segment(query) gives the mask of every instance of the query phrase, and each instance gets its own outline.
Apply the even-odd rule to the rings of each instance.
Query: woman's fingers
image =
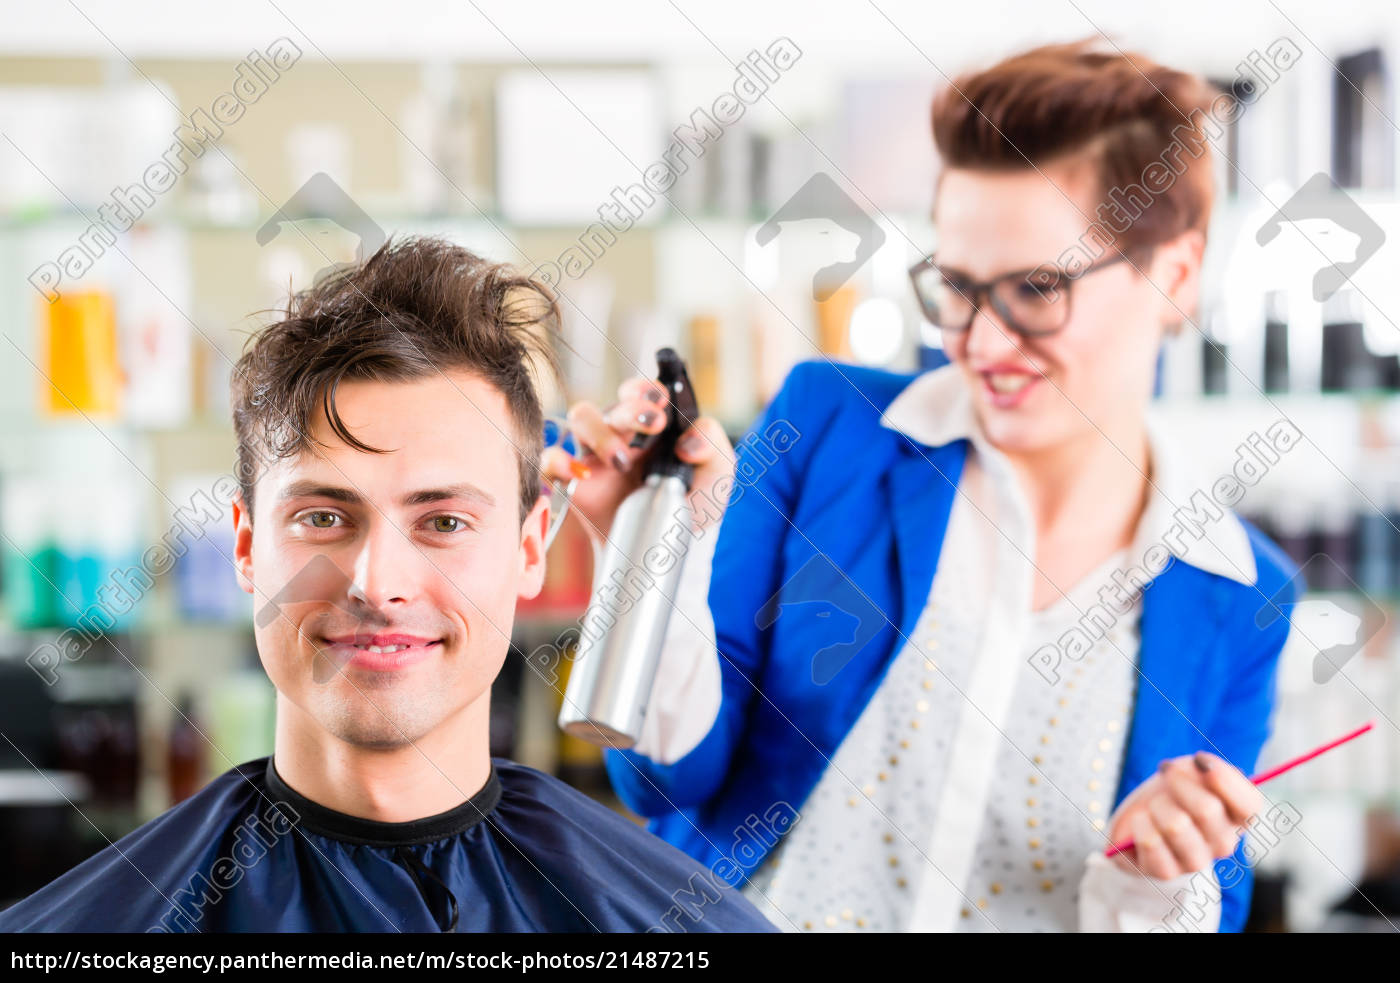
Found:
[[[667,424],[667,395],[664,387],[643,377],[633,377],[619,385],[618,402],[603,410],[591,402],[581,401],[570,407],[567,418],[577,441],[590,453],[619,471],[627,471],[639,456],[630,445],[637,433],[652,434],[660,432]]]
[[[630,467],[632,459],[628,452],[627,441],[612,428],[596,405],[585,401],[573,404],[568,411],[567,418],[571,429],[578,442],[603,461],[620,471],[625,471]]]
[[[1174,801],[1189,814],[1214,858],[1221,859],[1232,854],[1238,841],[1238,830],[1223,799],[1205,785],[1200,771],[1190,761],[1177,761],[1165,771],[1166,786]]]
[[[1213,858],[1202,832],[1197,826],[1190,813],[1183,809],[1171,795],[1160,795],[1153,798],[1147,810],[1158,833],[1173,855],[1178,873],[1192,872],[1207,867]]]
[[[1217,795],[1225,806],[1230,819],[1236,825],[1244,825],[1262,808],[1264,801],[1263,794],[1241,771],[1215,755],[1202,751],[1195,754],[1193,763],[1202,776],[1203,784]]]
[[[721,485],[721,480],[733,478],[735,467],[735,451],[719,421],[711,417],[701,417],[677,440],[676,457],[694,467],[694,475],[690,497],[692,512],[697,532],[704,529],[727,508],[731,487]]]
[[[590,536],[606,535],[619,504],[642,479],[637,463],[654,451],[652,447],[632,446],[640,435],[655,435],[666,428],[669,418],[666,388],[651,380],[636,376],[619,386],[619,401],[603,410],[588,401],[577,402],[568,409],[567,420],[578,448],[577,461],[560,448],[547,449],[541,463],[544,474],[554,480],[589,477],[573,495],[576,513],[591,526]],[[734,472],[735,452],[721,424],[712,417],[700,417],[677,440],[676,455],[694,467],[690,499],[697,532],[728,505],[729,489],[718,484]],[[581,474],[582,467],[590,470],[590,475]]]
[[[659,432],[666,427],[668,418],[666,409],[646,400],[634,398],[617,403],[606,411],[604,417],[609,426],[628,440],[637,432],[651,434]]]
[[[591,474],[591,469],[581,461],[571,456],[560,447],[554,446],[545,449],[541,459],[541,471],[547,480],[567,482],[575,478],[587,479]]]
[[[733,465],[735,452],[721,424],[714,417],[701,417],[677,440],[676,455],[685,462],[702,468],[714,462],[724,465],[726,470]]]
[[[618,386],[618,402],[642,401],[655,408],[665,409],[668,401],[668,394],[665,387],[655,380],[640,376],[632,376]]]
[[[1146,875],[1162,879],[1169,879],[1180,875],[1181,871],[1171,848],[1154,822],[1149,809],[1145,808],[1132,815],[1131,828],[1134,845],[1132,863],[1135,869]]]
[[[1262,795],[1243,773],[1218,757],[1203,752],[1163,761],[1157,773],[1133,791],[1116,812],[1110,837],[1114,843],[1131,836],[1136,844],[1131,856],[1114,858],[1118,865],[1162,880],[1205,869],[1215,860],[1230,856],[1238,846],[1241,828],[1262,807]]]

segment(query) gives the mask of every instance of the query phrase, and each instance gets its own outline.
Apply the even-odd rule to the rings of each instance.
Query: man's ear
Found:
[[[531,600],[538,595],[543,586],[546,556],[544,543],[551,519],[550,498],[547,494],[542,494],[523,523],[520,548],[520,567],[518,575],[518,597]]]
[[[252,594],[255,590],[253,578],[252,555],[252,543],[253,537],[251,512],[246,508],[241,491],[232,496],[232,517],[235,531],[233,556],[236,575],[240,586],[245,592]]]

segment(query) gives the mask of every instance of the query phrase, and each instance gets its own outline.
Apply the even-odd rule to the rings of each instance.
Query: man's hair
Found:
[[[1114,192],[1132,221],[1126,229],[1115,229],[1096,213],[1087,217],[1104,229],[1115,248],[1133,255],[1193,228],[1205,236],[1213,198],[1212,160],[1202,121],[1222,92],[1200,77],[1162,66],[1138,54],[1094,50],[1095,38],[1044,46],[1015,55],[989,68],[958,77],[933,100],[932,127],[937,149],[946,167],[998,171],[1026,169],[1082,156],[1095,168],[1102,200]],[[1158,160],[1172,170],[1169,187],[1148,189],[1143,175]],[[1165,184],[1159,169],[1150,180]]]
[[[454,370],[467,370],[493,386],[505,397],[513,422],[510,438],[518,457],[521,523],[537,502],[541,489],[540,461],[544,436],[543,412],[534,375],[543,365],[558,379],[558,367],[550,335],[557,336],[558,306],[550,289],[503,264],[493,264],[466,249],[439,238],[415,237],[390,240],[363,263],[340,270],[310,289],[291,295],[282,318],[250,338],[232,374],[231,391],[240,490],[251,520],[255,482],[263,466],[310,449],[309,432],[323,412],[335,436],[363,452],[386,453],[354,438],[334,407],[337,389],[342,381],[410,382]]]

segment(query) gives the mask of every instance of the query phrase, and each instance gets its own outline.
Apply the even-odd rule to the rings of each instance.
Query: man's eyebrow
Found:
[[[283,502],[299,498],[325,498],[351,505],[363,504],[364,498],[353,489],[323,484],[312,480],[302,480],[291,483],[283,490],[280,497]]]
[[[460,498],[475,502],[483,508],[492,508],[496,503],[493,495],[469,483],[459,483],[437,488],[425,489],[409,493],[399,499],[403,506],[410,507]],[[364,497],[354,489],[324,484],[313,480],[300,480],[287,486],[280,497],[285,501],[300,498],[325,498],[348,505],[364,505]]]
[[[419,490],[404,496],[400,500],[403,505],[409,507],[460,498],[473,501],[484,508],[491,508],[496,504],[493,496],[484,490],[468,483],[459,483],[439,488]]]

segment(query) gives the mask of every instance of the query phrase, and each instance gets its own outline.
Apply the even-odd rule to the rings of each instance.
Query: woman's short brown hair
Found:
[[[1213,169],[1208,136],[1219,116],[1230,122],[1239,106],[1201,77],[1162,66],[1139,54],[1096,50],[1096,38],[1038,47],[953,80],[934,100],[931,119],[935,143],[945,167],[978,170],[1018,170],[1084,157],[1096,170],[1102,204],[1091,220],[1091,234],[1107,247],[1133,254],[1193,229],[1205,235],[1213,199]]]
[[[240,491],[251,518],[255,483],[264,465],[308,450],[310,430],[323,412],[333,433],[350,446],[369,453],[385,453],[358,440],[347,429],[334,406],[337,387],[343,381],[407,382],[458,368],[471,371],[503,393],[513,418],[519,471],[521,522],[536,504],[542,487],[539,466],[544,436],[544,418],[535,377],[542,364],[557,376],[558,368],[550,338],[557,335],[558,308],[548,288],[505,265],[491,263],[464,248],[438,238],[414,237],[391,240],[360,265],[344,269],[290,298],[283,318],[252,337],[232,373],[231,392]]]

